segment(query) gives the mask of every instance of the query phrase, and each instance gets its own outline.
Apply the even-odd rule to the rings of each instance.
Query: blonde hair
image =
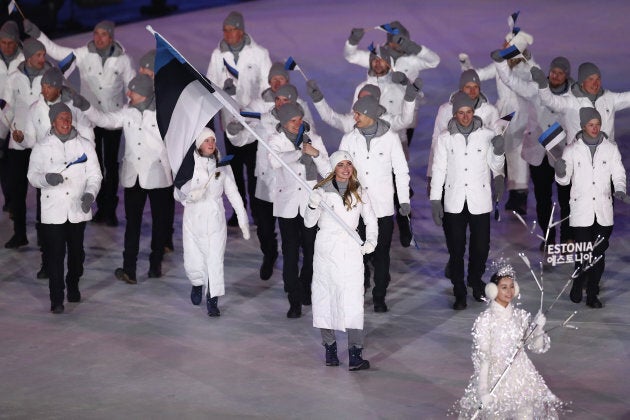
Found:
[[[361,186],[358,180],[356,168],[353,166],[352,174],[349,179],[347,188],[342,197],[342,200],[348,211],[352,210],[353,204],[353,195],[357,203],[363,203],[363,202],[359,193],[359,190]],[[334,167],[330,174],[325,178],[316,184],[313,189],[319,188],[328,183],[333,181],[335,177],[335,169]]]

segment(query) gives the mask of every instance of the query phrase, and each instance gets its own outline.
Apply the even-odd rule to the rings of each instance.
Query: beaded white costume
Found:
[[[460,418],[472,418],[478,410],[480,419],[558,419],[557,410],[563,403],[550,391],[523,349],[518,354],[504,377],[492,394],[494,398],[480,410],[482,396],[488,394],[503,372],[526,334],[530,324],[530,314],[522,309],[514,308],[511,303],[504,307],[492,299],[488,309],[481,313],[475,322],[472,331],[473,338],[472,357],[474,368],[474,373],[464,395],[457,404]],[[550,348],[550,338],[538,327],[533,333],[527,343],[526,348],[536,353],[544,353]]]

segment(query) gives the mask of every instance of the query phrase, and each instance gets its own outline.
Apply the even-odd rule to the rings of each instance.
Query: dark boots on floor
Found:
[[[327,345],[329,344],[324,344],[325,350],[326,366],[339,366],[339,360],[337,354],[337,346],[336,342],[331,343],[333,344]]]
[[[200,305],[202,298],[203,286],[192,286],[191,295],[190,294],[191,302],[194,305]]]
[[[508,200],[505,205],[505,210],[515,211],[520,215],[527,215],[527,203],[528,189],[520,189],[518,190],[509,190],[509,196]]]
[[[352,371],[365,370],[370,368],[370,364],[368,360],[364,360],[362,357],[362,348],[354,346],[349,349],[349,370]]]
[[[218,297],[210,297],[210,295],[207,295],[207,306],[208,316],[213,317],[219,317],[220,315],[220,311],[218,307]]]

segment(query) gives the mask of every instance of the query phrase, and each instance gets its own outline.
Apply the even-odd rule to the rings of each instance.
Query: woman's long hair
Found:
[[[356,169],[353,164],[353,169],[352,174],[348,181],[348,186],[342,197],[342,200],[348,211],[352,209],[353,205],[353,201],[352,197],[353,195],[357,203],[359,202],[363,203],[363,202],[359,193],[359,190],[361,186],[358,180]],[[321,187],[326,184],[333,181],[335,177],[335,169],[334,167],[330,174],[325,178],[316,184],[313,189]]]

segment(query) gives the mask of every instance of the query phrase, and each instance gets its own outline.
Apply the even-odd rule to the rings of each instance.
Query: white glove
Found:
[[[308,205],[311,209],[316,209],[319,205],[322,200],[324,195],[323,191],[319,188],[312,190],[309,196],[309,200]]]
[[[370,253],[374,252],[376,245],[369,241],[366,241],[360,248],[362,255],[370,254]]]
[[[186,202],[192,203],[198,201],[202,198],[203,198],[205,191],[205,189],[198,189],[190,191],[186,197]]]
[[[485,394],[481,396],[481,402],[483,407],[488,407],[494,404],[495,399],[494,395],[490,394]]]
[[[460,53],[458,56],[459,62],[460,62],[461,70],[464,71],[472,68],[472,65],[469,57],[468,54],[464,53]]]
[[[542,330],[544,327],[546,322],[546,318],[544,314],[540,312],[538,312],[534,319],[534,322],[539,330]]]
[[[250,238],[250,234],[249,225],[244,226],[240,227],[242,232],[243,237],[245,240],[249,240]]]

